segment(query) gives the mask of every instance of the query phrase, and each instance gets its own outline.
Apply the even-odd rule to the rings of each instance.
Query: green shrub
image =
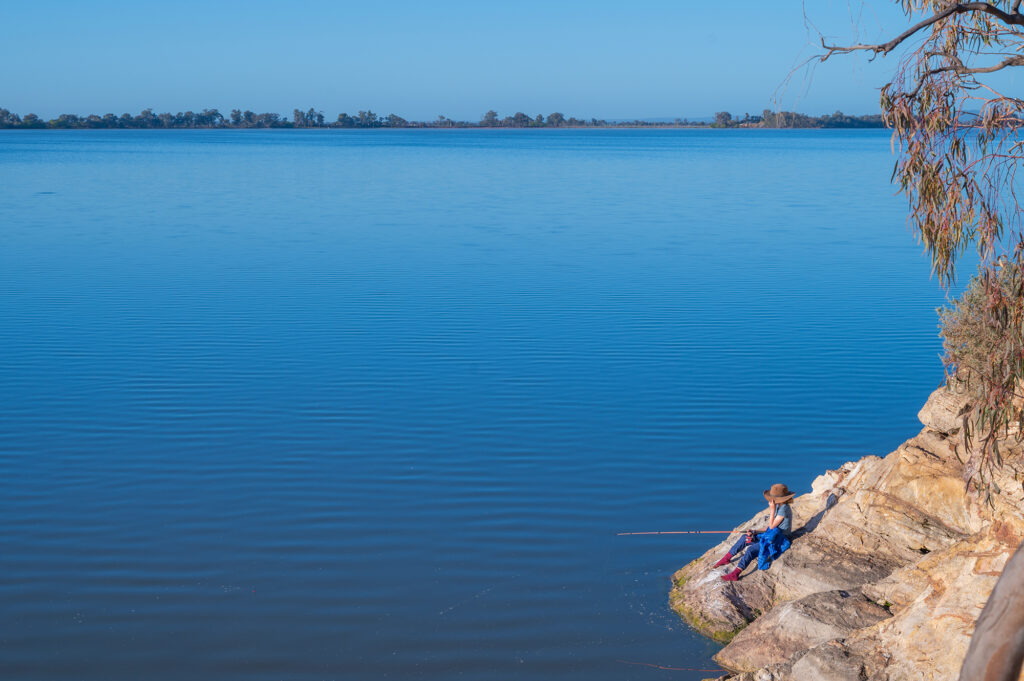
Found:
[[[982,440],[981,458],[967,472],[973,477],[979,463],[988,459],[988,454],[999,457],[997,438],[1007,435],[1010,425],[1016,425],[1018,439],[1024,424],[1024,404],[1020,390],[1024,376],[1024,304],[1024,280],[1020,265],[1004,262],[989,278],[973,277],[961,296],[948,307],[939,309],[939,324],[944,350],[943,360],[947,374],[947,386],[967,389],[974,407],[966,434],[969,445],[972,434]]]

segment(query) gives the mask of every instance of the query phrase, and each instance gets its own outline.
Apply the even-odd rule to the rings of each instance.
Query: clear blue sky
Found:
[[[754,113],[771,106],[777,89],[800,58],[810,53],[816,38],[806,29],[800,0],[698,3],[692,0],[633,2],[595,0],[500,3],[392,0],[386,3],[311,0],[300,3],[249,1],[145,3],[52,0],[44,3],[5,3],[0,24],[0,106],[22,114],[136,112],[148,106],[158,111],[244,108],[285,113],[296,107],[322,109],[328,117],[365,108],[421,120],[443,115],[474,121],[490,107],[505,115],[521,110],[531,114],[559,111],[585,118],[702,117],[719,110]],[[781,107],[809,112],[872,113],[878,111],[878,91],[892,64],[870,63],[861,55],[836,59],[817,68],[809,87],[801,75],[781,92]],[[807,1],[807,13],[824,33],[849,40],[854,28],[847,1]],[[874,0],[859,21],[859,38],[878,39],[903,22],[893,2]]]

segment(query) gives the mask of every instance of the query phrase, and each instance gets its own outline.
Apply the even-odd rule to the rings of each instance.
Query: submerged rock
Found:
[[[925,429],[885,458],[869,456],[818,477],[809,492],[793,501],[795,534],[791,548],[766,571],[749,571],[737,582],[724,582],[719,577],[734,566],[712,567],[739,535],[733,535],[673,575],[670,605],[698,631],[727,644],[714,658],[738,681],[801,681],[847,679],[882,681],[956,679],[977,619],[1007,560],[1024,539],[1024,474],[1019,444],[1006,443],[1003,465],[992,478],[1001,492],[983,502],[968,494],[964,481],[964,446],[959,431],[967,405],[964,397],[940,388],[920,412]],[[763,510],[736,530],[764,526]]]

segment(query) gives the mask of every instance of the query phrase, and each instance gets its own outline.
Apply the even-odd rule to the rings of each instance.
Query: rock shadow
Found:
[[[814,531],[830,509],[834,507],[838,501],[839,497],[835,492],[830,492],[825,502],[824,507],[803,525],[793,533],[792,537],[795,539],[806,535]]]

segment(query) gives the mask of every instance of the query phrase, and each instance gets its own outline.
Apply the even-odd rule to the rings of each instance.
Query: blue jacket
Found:
[[[766,531],[760,534],[759,541],[758,569],[766,570],[771,567],[772,562],[790,547],[791,543],[787,536],[778,528],[774,528]]]

